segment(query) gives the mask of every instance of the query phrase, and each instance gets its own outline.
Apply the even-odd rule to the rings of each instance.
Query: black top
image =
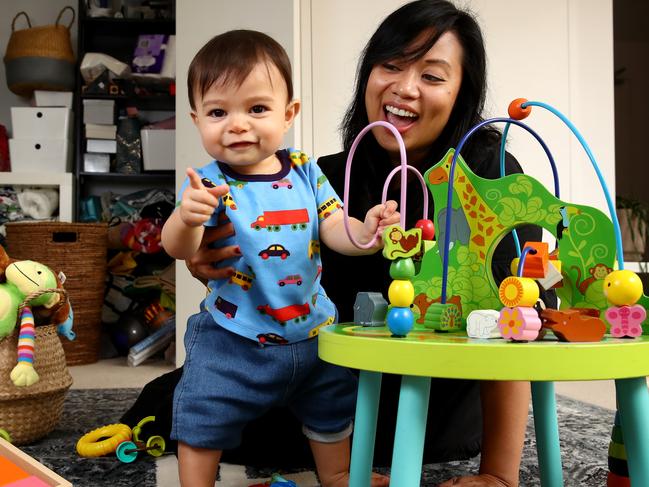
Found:
[[[424,463],[430,463],[463,459],[475,456],[480,450],[482,424],[479,395],[479,384],[475,381],[433,379],[431,390],[424,457]],[[334,252],[322,246],[321,253],[323,264],[322,285],[338,309],[340,322],[353,321],[353,305],[358,291],[377,291],[386,296],[390,282],[389,271],[390,262],[382,256],[381,252],[368,256],[345,256]],[[391,168],[364,167],[360,156],[352,163],[349,214],[363,221],[367,211],[381,201],[381,193],[385,179]],[[381,391],[375,455],[375,465],[390,466],[400,381],[397,376],[384,374]],[[500,177],[499,142],[494,142],[485,148],[474,150],[473,160],[465,160],[476,174],[484,178],[495,179]],[[492,270],[497,284],[509,275],[510,262],[517,255],[513,238],[510,233],[499,243],[492,260]],[[338,194],[342,196],[344,189],[344,177],[347,152],[319,158],[318,163]],[[419,181],[414,181],[407,197],[407,228],[412,228],[415,222],[422,217],[423,199]],[[520,241],[541,241],[542,231],[540,227],[524,226],[517,229]],[[522,169],[514,157],[507,153],[505,162],[506,174],[521,173]],[[400,200],[400,192],[398,186],[388,191],[388,199]],[[430,198],[429,217],[433,215],[432,202]]]

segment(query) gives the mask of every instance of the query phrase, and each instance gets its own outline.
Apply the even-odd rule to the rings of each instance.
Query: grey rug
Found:
[[[94,390],[73,390],[69,392],[65,403],[63,419],[55,431],[39,442],[22,449],[71,482],[76,487],[156,487],[156,462],[149,455],[142,455],[132,464],[123,464],[114,457],[91,459],[78,457],[75,449],[76,441],[85,433],[100,426],[116,422],[137,397],[139,389],[98,389]],[[580,486],[605,486],[607,471],[607,451],[614,415],[612,411],[589,405],[562,397],[557,397],[560,435],[565,484],[567,487]],[[457,475],[467,475],[478,470],[479,458],[466,461],[423,466],[422,486],[434,486],[441,481]],[[540,486],[533,427],[530,419],[521,468],[521,487]],[[230,479],[222,484],[245,487],[251,484],[247,479],[269,478],[273,471],[265,469],[246,468],[241,470],[241,480]]]

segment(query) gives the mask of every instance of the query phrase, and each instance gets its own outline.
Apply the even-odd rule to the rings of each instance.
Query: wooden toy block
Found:
[[[498,322],[498,326],[502,337],[508,340],[517,341],[533,341],[537,339],[541,325],[541,321],[536,310],[530,307],[519,307],[511,308],[505,307],[501,310]]]
[[[640,305],[635,305],[631,306],[612,306],[606,310],[605,315],[610,324],[610,332],[612,336],[617,338],[628,337],[636,338],[642,334],[642,323],[646,318],[646,311],[644,307]]]
[[[364,326],[384,326],[386,317],[388,304],[380,292],[358,292],[353,308],[354,310],[354,323]]]
[[[540,286],[545,290],[552,288],[556,288],[562,286],[563,277],[561,273],[561,262],[556,260],[550,260],[549,263],[546,276],[542,278],[536,279]]]
[[[504,279],[499,286],[499,299],[504,306],[512,308],[517,307],[533,307],[539,298],[539,289],[535,280],[531,278],[510,276]]]
[[[425,327],[440,331],[446,331],[460,328],[462,318],[461,311],[456,304],[452,303],[450,301],[444,304],[437,302],[430,305],[426,311],[424,323]]]
[[[544,278],[547,274],[549,255],[549,248],[547,242],[526,242],[522,248],[531,247],[536,253],[531,252],[526,255],[522,275],[524,277],[537,278]]]
[[[609,472],[614,474],[620,477],[627,478],[629,477],[628,466],[627,461],[608,456],[608,464]]]
[[[6,485],[6,487],[50,487],[50,484],[45,482],[39,478],[35,476],[31,476]]]
[[[2,474],[0,481],[0,486],[5,486],[5,467],[14,471],[24,471],[26,476],[16,478],[16,481],[26,481],[31,477],[31,483],[16,484],[22,487],[39,487],[43,485],[51,487],[72,487],[72,484],[61,477],[4,439],[0,438],[0,460],[6,463],[0,463],[0,470]],[[36,483],[39,479],[41,483]]]
[[[540,312],[540,316],[544,328],[550,329],[560,341],[573,342],[592,342],[601,341],[606,331],[606,325],[599,317],[599,310],[591,308],[572,308],[565,310],[545,309]]]
[[[470,338],[480,338],[484,339],[495,338],[500,338],[500,331],[498,327],[499,312],[495,310],[473,310],[468,316],[466,320],[467,324],[466,330],[467,334]]]
[[[383,237],[384,246],[383,251],[383,256],[389,260],[394,260],[398,258],[412,257],[420,251],[421,247],[422,237],[421,239],[422,232],[421,228],[416,228],[406,231],[402,229],[399,225],[391,225],[384,230]]]

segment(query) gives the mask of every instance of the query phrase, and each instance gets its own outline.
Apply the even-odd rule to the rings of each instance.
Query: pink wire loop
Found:
[[[375,126],[382,126],[390,130],[397,140],[400,152],[400,165],[393,169],[386,179],[383,187],[381,204],[385,204],[387,197],[387,191],[389,183],[396,172],[401,171],[400,203],[399,206],[401,227],[405,230],[405,225],[407,186],[407,170],[413,171],[417,176],[421,183],[424,197],[423,214],[423,218],[426,219],[428,214],[428,194],[424,179],[420,172],[414,167],[408,165],[405,147],[403,140],[397,129],[392,124],[382,121],[377,121],[366,126],[356,137],[350,149],[346,162],[343,203],[344,217],[343,223],[347,234],[350,240],[357,248],[366,249],[373,247],[378,239],[379,234],[378,230],[371,241],[366,244],[362,244],[355,239],[351,231],[348,212],[349,204],[349,186],[352,160],[357,147],[363,136]]]

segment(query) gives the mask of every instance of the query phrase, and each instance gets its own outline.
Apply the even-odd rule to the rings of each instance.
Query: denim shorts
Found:
[[[185,335],[186,358],[182,377],[175,390],[173,412],[172,438],[195,447],[223,450],[237,447],[240,443],[242,431],[246,424],[276,406],[287,406],[303,425],[308,437],[316,439],[308,433],[319,434],[326,438],[345,437],[350,433],[356,403],[357,379],[350,370],[324,362],[317,356],[317,338],[286,345],[263,345],[233,333],[217,325],[210,314],[205,311],[190,317]]]

